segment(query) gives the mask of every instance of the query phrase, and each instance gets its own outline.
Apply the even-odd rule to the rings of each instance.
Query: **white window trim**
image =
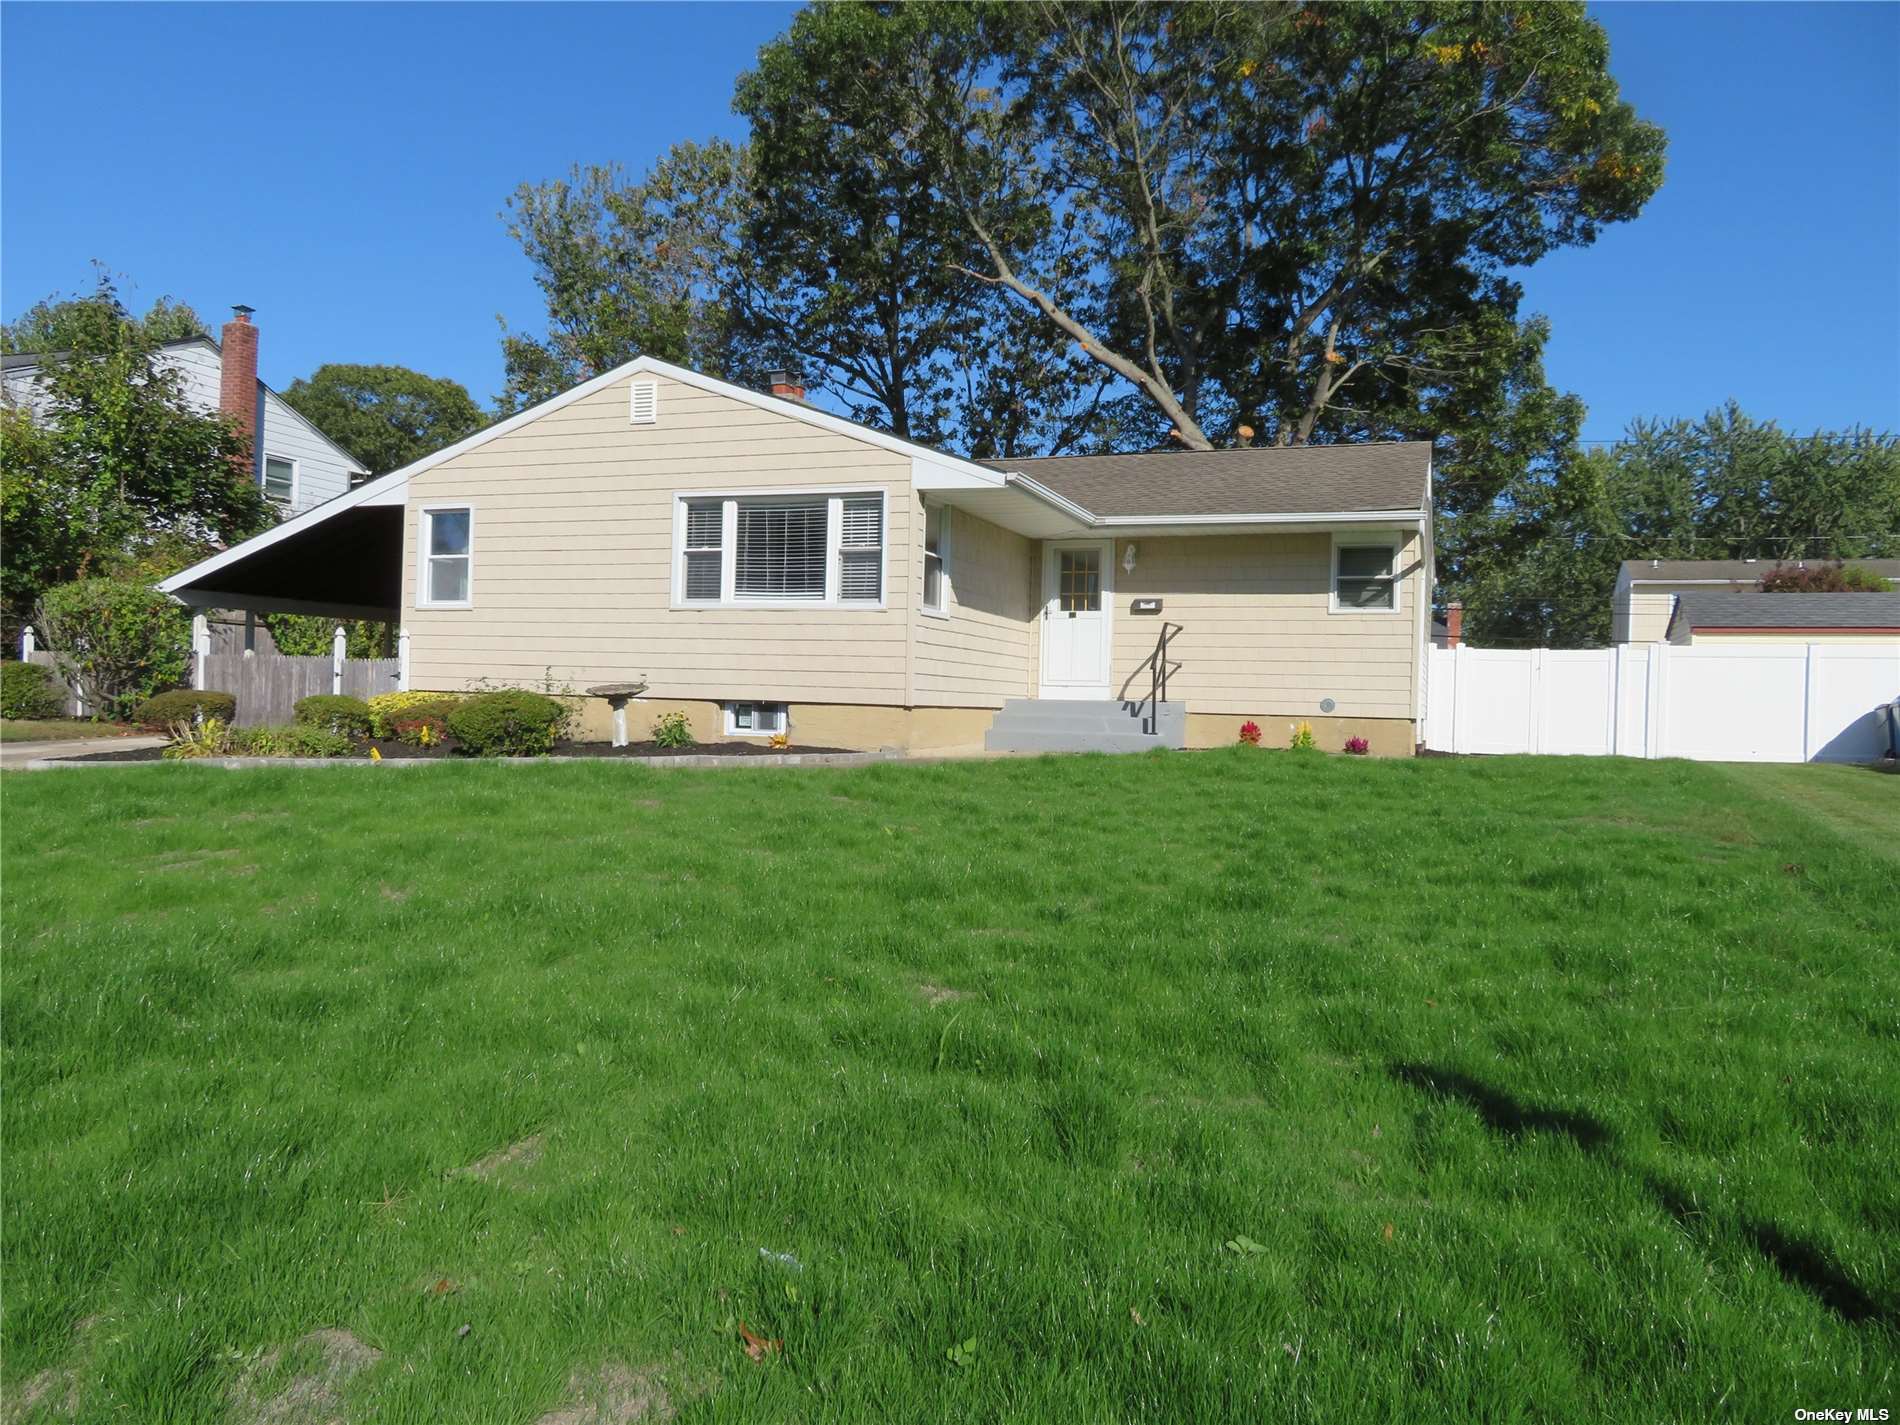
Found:
[[[1370,533],[1363,535],[1337,532],[1332,533],[1329,555],[1329,612],[1336,615],[1390,617],[1403,613],[1403,578],[1399,569],[1400,553],[1406,538],[1402,533]],[[1383,547],[1389,550],[1388,568],[1392,582],[1393,598],[1390,608],[1342,606],[1339,601],[1339,556],[1341,548],[1362,548]]]
[[[467,501],[426,505],[419,509],[417,532],[418,542],[416,607],[420,609],[470,609],[474,607],[475,571],[475,507]],[[429,563],[430,559],[432,518],[436,513],[467,513],[469,524],[468,574],[468,598],[460,601],[435,600],[430,597]]]
[[[295,511],[299,500],[301,479],[300,462],[297,458],[266,450],[262,454],[258,469],[259,491],[275,506],[278,502],[270,499],[266,482],[267,463],[273,460],[289,464],[291,468],[291,487],[289,496],[279,507],[286,510]]]
[[[946,619],[952,617],[954,602],[951,575],[953,507],[945,505],[934,505],[927,498],[923,502],[923,519],[919,541],[920,577],[918,598],[920,611],[927,616]],[[941,519],[938,555],[940,571],[939,604],[933,605],[927,602],[928,584],[928,550],[927,537],[929,512],[938,511]]]
[[[671,610],[686,612],[732,609],[781,610],[816,610],[832,612],[877,612],[890,607],[891,540],[889,487],[836,485],[811,487],[751,487],[742,489],[674,491]],[[827,548],[826,593],[823,599],[738,597],[734,586],[737,555],[737,513],[739,501],[757,498],[824,498],[827,503]],[[842,504],[845,499],[875,497],[880,501],[881,545],[879,565],[880,598],[875,601],[840,599],[842,524]],[[717,601],[689,600],[684,596],[687,505],[716,501],[723,502],[721,598]]]
[[[724,725],[724,735],[734,737],[766,739],[789,731],[789,709],[786,703],[747,699],[739,699],[723,703]],[[737,726],[735,718],[736,708],[746,706],[763,709],[776,709],[778,713],[778,726],[771,729],[742,729]]]

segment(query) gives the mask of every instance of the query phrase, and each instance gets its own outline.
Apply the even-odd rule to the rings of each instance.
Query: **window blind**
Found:
[[[839,598],[844,600],[877,602],[881,597],[882,539],[883,502],[877,497],[847,497],[842,502]]]
[[[717,601],[721,595],[721,555],[723,536],[723,505],[717,502],[688,505],[686,513],[684,595],[686,599],[696,601]]]
[[[749,501],[738,503],[734,591],[740,597],[805,598],[824,599],[826,591],[827,508],[823,499],[779,502]]]

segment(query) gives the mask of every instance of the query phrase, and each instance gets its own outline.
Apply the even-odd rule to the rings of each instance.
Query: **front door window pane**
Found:
[[[1101,606],[1100,569],[1100,550],[1059,550],[1059,608],[1067,613],[1099,611]]]

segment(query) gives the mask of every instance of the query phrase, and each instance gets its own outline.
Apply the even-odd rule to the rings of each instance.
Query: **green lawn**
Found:
[[[178,766],[4,777],[4,1392],[96,1420],[530,1421],[568,1405],[600,1409],[563,1420],[1138,1421],[1787,1420],[1796,1406],[1900,1406],[1900,779],[1854,768],[1741,768],[1586,759],[1372,761],[1239,750],[1199,754],[716,773],[573,765],[228,771]]]
[[[0,719],[0,742],[18,742],[70,740],[131,735],[140,730],[130,725],[81,719]]]

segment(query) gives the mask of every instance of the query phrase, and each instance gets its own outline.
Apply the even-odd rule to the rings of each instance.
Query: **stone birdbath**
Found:
[[[645,681],[635,682],[607,683],[590,687],[585,690],[588,696],[601,697],[608,701],[612,710],[612,747],[625,747],[629,742],[627,719],[627,704],[629,700],[644,692],[648,686]]]

